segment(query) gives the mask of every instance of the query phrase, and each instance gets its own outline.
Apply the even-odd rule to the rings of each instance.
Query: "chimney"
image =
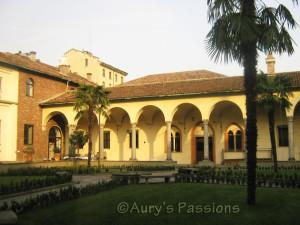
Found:
[[[274,57],[273,57],[272,53],[269,53],[267,56],[266,60],[267,68],[267,74],[270,75],[274,75],[275,73],[275,62],[276,62]]]
[[[70,65],[68,65],[62,64],[58,66],[59,69],[61,73],[66,74],[64,75],[68,75],[71,71],[70,70]]]
[[[34,51],[30,51],[32,52],[26,53],[26,54],[29,59],[33,61],[36,61],[36,52]]]

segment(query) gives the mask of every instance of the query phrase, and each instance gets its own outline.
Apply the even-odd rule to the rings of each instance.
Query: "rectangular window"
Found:
[[[123,81],[123,77],[121,77],[121,83],[125,82]]]
[[[26,96],[32,97],[33,95],[33,91],[34,83],[32,78],[30,78],[26,80],[26,88],[25,92]]]
[[[33,125],[25,124],[24,127],[24,144],[27,145],[32,145],[33,143]]]
[[[278,129],[278,136],[279,146],[284,147],[289,145],[288,138],[288,129],[287,125],[281,125],[277,127]]]
[[[103,78],[105,78],[105,69],[103,69],[102,72]]]
[[[136,130],[136,149],[140,148],[139,147],[139,132],[140,131]],[[132,133],[130,130],[129,137],[129,148],[132,148]]]
[[[104,148],[106,149],[110,149],[110,131],[104,131],[103,136],[104,134],[104,139],[103,137],[104,143]]]
[[[88,65],[88,59],[86,57],[85,62],[85,67],[89,66]]]
[[[117,74],[115,74],[115,81],[116,83],[118,79],[117,78]]]
[[[92,73],[87,73],[87,79],[90,80],[92,79]]]
[[[111,72],[109,72],[109,79],[111,80],[112,79],[111,74]]]

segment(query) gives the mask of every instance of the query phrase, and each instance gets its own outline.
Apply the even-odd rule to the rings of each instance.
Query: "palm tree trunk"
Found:
[[[256,154],[257,142],[256,109],[256,98],[257,94],[256,87],[256,78],[257,70],[256,72],[257,58],[257,49],[256,40],[247,39],[246,37],[242,37],[242,41],[241,45],[243,61],[244,73],[244,85],[246,97],[246,113],[247,117],[246,130],[246,139],[247,161],[247,183],[248,181],[247,190],[247,203],[250,205],[255,205],[256,199]],[[253,24],[255,23],[255,0],[242,0],[242,15],[251,19]]]
[[[92,166],[91,165],[91,161],[92,145],[92,135],[93,119],[93,111],[89,109],[88,114],[88,167]]]
[[[277,167],[278,169],[277,162],[277,157],[276,144],[275,140],[274,123],[274,110],[272,109],[273,110],[269,110],[268,114],[269,130],[271,145],[272,155],[274,166],[274,172],[277,172]]]

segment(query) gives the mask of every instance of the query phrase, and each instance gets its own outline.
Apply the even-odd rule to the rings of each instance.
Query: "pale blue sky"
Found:
[[[47,64],[57,65],[64,52],[71,48],[88,50],[105,62],[121,68],[129,73],[128,79],[150,74],[157,73],[201,69],[206,69],[230,75],[242,75],[242,68],[235,63],[225,64],[219,63],[217,64],[210,60],[205,49],[205,37],[211,26],[207,21],[207,11],[206,0],[99,0],[95,1],[89,0],[53,0],[49,1],[35,0],[0,0],[0,25],[1,29],[0,42],[0,51],[16,52],[20,50],[24,52],[33,50],[37,52],[37,57]],[[277,58],[276,71],[291,71],[300,70],[300,26],[297,31],[291,32],[298,46],[295,46],[295,54],[289,57],[285,54]],[[287,5],[294,14],[298,23],[300,23],[300,7],[294,8],[290,0],[267,0],[275,5],[278,1]],[[265,55],[260,55],[258,69],[265,70]]]

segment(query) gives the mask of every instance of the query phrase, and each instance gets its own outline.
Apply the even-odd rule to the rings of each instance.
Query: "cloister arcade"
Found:
[[[95,115],[95,123],[93,129],[93,157],[100,156],[104,160],[123,161],[131,160],[146,161],[157,161],[172,160],[182,164],[195,164],[203,161],[210,161],[216,164],[220,164],[227,160],[245,160],[245,135],[246,113],[244,95],[229,95],[220,97],[177,98],[135,101],[112,102],[108,112],[109,118]],[[278,145],[278,160],[285,160],[292,159],[300,160],[300,140],[292,138],[300,134],[300,107],[299,103],[287,112],[276,111],[275,121],[276,133],[276,142],[280,143],[278,132],[287,132],[289,145]],[[63,106],[50,106],[43,108],[43,125],[48,128],[49,144],[54,140],[50,135],[49,131],[54,126],[59,126],[61,133],[63,154],[68,155],[68,136],[76,129],[87,130],[87,119],[84,117],[79,120],[74,120],[76,113],[71,105]],[[269,138],[267,114],[259,107],[257,120],[258,132],[258,158],[267,159],[271,158],[271,151]],[[87,154],[87,143],[81,154]],[[57,124],[51,124],[53,120]]]

